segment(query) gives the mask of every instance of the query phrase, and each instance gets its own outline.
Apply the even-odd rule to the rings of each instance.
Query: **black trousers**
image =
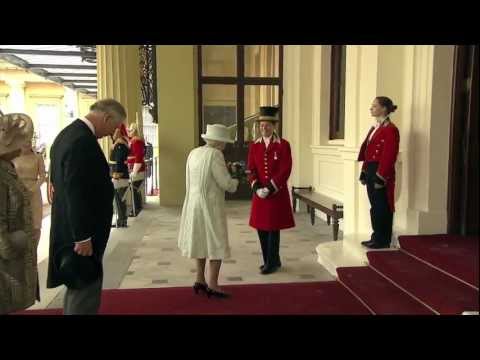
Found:
[[[378,168],[378,162],[369,162],[367,165],[367,169],[366,173],[367,179],[366,184],[368,196],[371,206],[370,212],[371,224],[373,231],[371,236],[371,240],[380,245],[390,245],[392,236],[393,218],[393,213],[390,209],[387,198],[386,186],[379,189],[375,189],[374,182],[375,175]]]
[[[126,191],[127,191],[128,187],[125,187],[121,188],[115,189],[114,196],[117,213],[118,217],[117,221],[117,225],[123,224],[126,225],[127,223],[128,216],[127,215],[127,210],[126,199],[122,200]]]
[[[269,268],[276,267],[280,267],[281,263],[279,254],[280,234],[280,230],[272,231],[267,231],[257,230],[259,236],[264,264],[265,267]]]
[[[141,193],[140,188],[143,183],[143,179],[139,181],[134,181],[132,185],[134,190],[133,193],[135,212],[137,214],[142,210],[143,206],[143,202]]]

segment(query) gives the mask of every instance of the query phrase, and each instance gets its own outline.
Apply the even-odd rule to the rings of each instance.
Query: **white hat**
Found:
[[[234,140],[231,139],[229,135],[229,130],[225,125],[219,124],[212,124],[214,125],[207,124],[207,129],[206,133],[201,135],[201,137],[205,140],[210,140],[223,142],[228,143],[234,143]]]
[[[31,119],[28,115],[19,113],[12,113],[10,114],[0,115],[0,155],[6,154],[20,149],[31,140],[33,136],[33,123]]]

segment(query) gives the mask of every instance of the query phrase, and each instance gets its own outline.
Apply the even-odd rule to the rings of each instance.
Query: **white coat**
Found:
[[[186,194],[181,216],[178,240],[178,244],[183,256],[193,258],[224,259],[230,257],[230,249],[229,245],[225,207],[225,191],[235,192],[238,185],[238,180],[232,178],[228,172],[223,154],[220,150],[207,146],[203,146],[192,150],[188,157],[186,167]]]

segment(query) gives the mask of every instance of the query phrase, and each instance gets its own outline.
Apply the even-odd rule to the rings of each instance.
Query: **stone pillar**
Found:
[[[8,104],[9,109],[8,112],[13,113],[21,113],[25,112],[25,85],[24,81],[18,80],[8,80],[7,83],[10,87],[10,92]]]
[[[198,143],[198,128],[196,99],[197,89],[196,72],[197,54],[194,46],[172,46],[160,45],[156,47],[157,55],[158,123],[159,162],[160,206],[182,206],[185,195],[185,167],[188,154]]]
[[[127,114],[127,124],[136,122],[141,132],[143,125],[142,116],[139,59],[139,45],[97,45],[97,65],[98,99],[112,98],[120,102],[125,107]],[[103,149],[106,154],[108,153],[110,138],[104,138],[101,143]]]
[[[451,96],[454,46],[415,46],[414,50],[413,71],[414,75],[413,80],[411,125],[408,140],[409,151],[408,168],[410,174],[408,188],[409,192],[407,218],[407,229],[408,233],[421,234],[445,233],[447,229],[448,164],[449,154],[450,117],[452,100]]]

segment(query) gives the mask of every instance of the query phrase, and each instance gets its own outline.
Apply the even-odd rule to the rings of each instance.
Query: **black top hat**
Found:
[[[279,121],[279,120],[276,115],[278,114],[279,108],[278,107],[270,106],[261,106],[260,109],[259,118],[258,116],[258,121]]]
[[[81,289],[96,281],[99,277],[103,275],[103,268],[101,262],[94,256],[82,256],[73,251],[73,246],[67,246],[60,250],[55,257],[57,267],[61,278],[68,288],[77,289]]]

